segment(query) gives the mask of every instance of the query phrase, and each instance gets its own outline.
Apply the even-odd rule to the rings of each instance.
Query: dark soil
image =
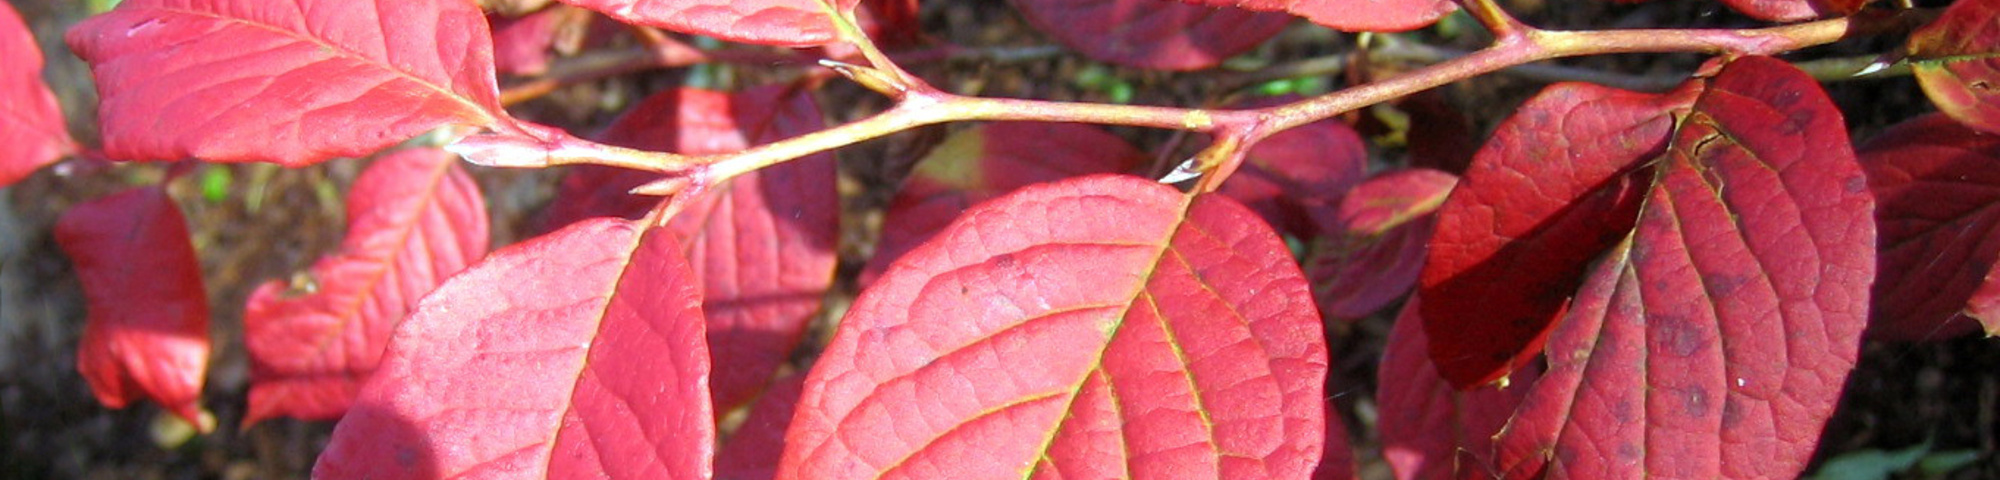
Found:
[[[242,306],[249,291],[265,281],[288,278],[337,246],[343,231],[342,197],[364,161],[340,160],[294,171],[266,165],[207,165],[168,184],[188,215],[214,311],[215,356],[202,402],[221,421],[217,432],[183,439],[161,432],[168,416],[151,404],[115,411],[98,406],[75,369],[75,350],[84,314],[79,287],[48,229],[68,206],[133,185],[159,181],[168,168],[159,164],[100,165],[69,161],[0,192],[0,478],[154,479],[159,478],[304,478],[332,429],[331,422],[272,421],[241,431],[248,375],[241,335]],[[2000,345],[1986,338],[1958,338],[1918,344],[1870,344],[1820,447],[1819,461],[1851,452],[1898,449],[1929,442],[1935,451],[1974,450],[1980,459],[1951,478],[2000,478]],[[948,90],[994,96],[1105,102],[1112,93],[1073,82],[1088,69],[1109,73],[1133,86],[1133,103],[1182,106],[1221,105],[1242,100],[1244,71],[1169,73],[1113,67],[1067,53],[1025,60],[914,64],[910,70]],[[911,163],[951,127],[931,127],[840,150],[845,227],[839,296],[853,295],[852,278],[871,250],[882,209]],[[1390,320],[1384,316],[1333,329],[1334,394],[1350,426],[1365,478],[1387,478],[1374,431],[1373,376]],[[1713,2],[1681,0],[1626,5],[1598,0],[1517,0],[1512,7],[1531,23],[1547,27],[1596,28],[1647,26],[1725,27],[1753,25]],[[82,2],[63,0],[8,0],[30,21],[50,58],[46,76],[58,91],[79,142],[96,144],[88,70],[61,46],[60,31],[84,17]],[[594,131],[618,112],[594,106],[627,102],[651,91],[688,82],[688,71],[670,69],[578,85],[520,106],[520,115],[583,132]],[[984,47],[1032,47],[1052,44],[1001,2],[928,2],[921,13],[925,32],[954,44]],[[1857,139],[1932,108],[1908,77],[1829,84]],[[559,172],[474,169],[491,205],[496,247],[523,238],[534,215],[545,205]],[[1492,75],[1443,88],[1444,98],[1483,133],[1545,84],[1509,75]],[[1352,51],[1354,38],[1302,23],[1244,57],[1245,64],[1270,65]],[[1704,60],[1695,55],[1627,55],[1563,61],[1564,65],[1673,79],[1682,78]],[[874,94],[836,80],[818,93],[831,121],[849,121],[880,110],[888,104]],[[1161,131],[1111,128],[1164,160],[1185,158],[1202,140]],[[1802,53],[1800,59],[1895,50],[1893,41],[1863,39]],[[203,198],[200,169],[226,169],[233,179],[224,199]],[[1431,30],[1408,38],[1465,51],[1485,42],[1476,32],[1445,38]],[[799,73],[782,69],[730,68],[735,83],[747,85]],[[1408,154],[1398,146],[1372,152],[1379,165],[1401,164]],[[1337,86],[1369,74],[1349,71],[1327,75],[1327,84]]]

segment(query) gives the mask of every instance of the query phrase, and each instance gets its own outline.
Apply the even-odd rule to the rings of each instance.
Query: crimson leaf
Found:
[[[1252,146],[1238,171],[1222,184],[1220,192],[1252,208],[1281,233],[1305,240],[1317,238],[1326,233],[1315,217],[1329,214],[1348,190],[1365,178],[1368,160],[1365,144],[1354,129],[1339,120],[1330,118],[1274,134]]]
[[[91,64],[99,92],[105,154],[117,159],[144,160],[195,158],[219,162],[265,161],[297,167],[340,156],[361,156],[446,123],[508,129],[512,123],[498,102],[490,35],[484,15],[470,2],[455,0],[128,0],[110,12],[83,21],[67,34],[70,47]]]
[[[660,27],[676,31],[741,42],[793,46],[809,46],[828,42],[836,38],[835,28],[820,0],[560,0],[566,3],[594,10],[628,23]],[[851,11],[860,0],[839,0],[841,10]]]
[[[399,325],[378,372],[368,380],[352,410],[341,421],[313,473],[320,478],[709,478],[715,436],[706,379],[710,369],[698,288],[673,236],[665,230],[618,219],[592,219],[500,251],[446,282]]]
[[[906,255],[856,301],[810,375],[793,421],[778,479],[1105,477],[1156,478],[1301,478],[1316,468],[1324,441],[1326,346],[1304,282],[1281,241],[1248,210],[1222,196],[1189,197],[1167,186],[1136,177],[1097,175],[1031,186],[974,207],[929,242]]]
[[[1992,272],[2000,256],[2000,193],[2000,174],[1993,167],[2000,162],[2000,136],[1983,135],[1942,115],[1930,115],[1899,124],[1861,147],[1859,155],[1879,204],[1876,217],[1880,231],[1879,276],[1873,288],[1871,338],[1913,340],[1950,337],[1978,330],[2000,333],[2000,280]]]
[[[1387,346],[1378,369],[1377,403],[1380,409],[1379,425],[1383,454],[1398,480],[1443,480],[1455,478],[1492,478],[1492,438],[1507,422],[1537,376],[1537,370],[1529,369],[1517,373],[1520,384],[1507,389],[1486,384],[1466,393],[1457,391],[1437,373],[1428,355],[1422,320],[1418,315],[1420,300],[1413,296],[1398,316],[1387,339]]]
[[[748,173],[698,193],[667,226],[681,239],[703,289],[711,352],[720,368],[711,382],[716,406],[725,410],[745,403],[764,387],[802,339],[832,279],[838,230],[838,206],[833,157],[823,152]],[[734,93],[694,89],[669,90],[648,97],[615,122],[601,137],[608,143],[635,148],[693,154],[730,152],[822,129],[824,119],[808,94],[781,85]],[[658,175],[593,166],[573,173],[546,219],[552,223],[599,215],[638,217],[658,201],[654,198],[632,196],[623,192]]]
[[[876,251],[862,270],[860,284],[869,286],[895,259],[924,242],[955,219],[966,207],[1025,186],[1088,174],[1126,172],[1146,161],[1145,154],[1115,135],[1091,125],[1064,123],[1005,122],[984,124],[955,132],[920,160],[887,209]]]
[[[65,127],[62,114],[54,96],[41,76],[43,61],[42,54],[32,35],[12,6],[0,4],[0,58],[9,59],[0,65],[0,186],[10,185],[76,149]]]
[[[1875,271],[1873,201],[1852,152],[1839,112],[1811,77],[1780,60],[1750,56],[1730,63],[1712,80],[1674,134],[1671,148],[1651,166],[1658,169],[1631,233],[1597,262],[1547,344],[1548,368],[1497,440],[1497,464],[1510,478],[1540,475],[1585,478],[1790,478],[1803,471],[1856,357]]]
[[[160,187],[141,187],[81,204],[65,212],[55,227],[54,236],[71,260],[84,290],[89,312],[78,351],[78,367],[101,404],[120,409],[140,398],[150,398],[201,429],[210,428],[201,418],[199,397],[211,348],[208,332],[210,310],[195,253],[181,211]]]
[[[1308,278],[1312,279],[1320,311],[1328,318],[1353,319],[1368,315],[1401,297],[1415,284],[1423,264],[1426,242],[1431,235],[1434,218],[1431,214],[1445,199],[1457,181],[1456,176],[1430,169],[1404,169],[1381,174],[1355,187],[1342,196],[1337,209],[1332,210],[1332,219],[1322,222],[1331,227],[1330,232],[1312,242],[1305,263]]]
[[[437,149],[402,150],[379,159],[357,179],[348,198],[348,232],[339,254],[321,259],[312,269],[313,285],[288,285],[278,280],[262,285],[251,294],[244,312],[244,340],[249,352],[252,374],[246,427],[266,418],[289,416],[306,419],[333,419],[344,413],[368,375],[374,371],[395,327],[423,295],[488,252],[488,222],[480,190],[453,157]],[[293,294],[287,290],[306,290],[309,294]]]
[[[1182,0],[1213,6],[1233,6],[1255,11],[1283,11],[1304,17],[1318,24],[1343,31],[1400,32],[1424,27],[1435,22],[1443,15],[1457,9],[1456,4],[1448,0],[1399,0],[1386,2],[1379,0]]]
[[[1536,355],[1552,321],[1562,312],[1588,262],[1624,236],[1632,224],[1647,173],[1638,167],[1664,149],[1675,120],[1671,112],[1692,102],[1697,90],[1688,87],[1665,95],[1638,94],[1591,85],[1570,83],[1551,86],[1530,100],[1500,126],[1476,156],[1457,188],[1437,213],[1437,227],[1420,279],[1425,327],[1437,371],[1460,389],[1498,380]]]
[[[1945,113],[1973,127],[1989,133],[2000,134],[2000,0],[1962,0],[1954,3],[1934,22],[1912,33],[1908,46],[1914,74],[1929,98]]]
[[[1290,15],[1183,4],[1159,0],[1012,0],[1026,19],[1058,42],[1094,59],[1140,68],[1172,70],[1195,70],[1213,66],[1274,36],[1291,20]]]

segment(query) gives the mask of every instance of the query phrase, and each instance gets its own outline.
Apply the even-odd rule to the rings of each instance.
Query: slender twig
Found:
[[[1242,156],[1233,148],[1247,148],[1271,134],[1456,81],[1545,60],[1596,54],[1690,52],[1735,56],[1776,54],[1829,43],[1849,36],[1910,28],[1914,21],[1901,15],[1865,15],[1759,29],[1721,30],[1664,30],[1552,31],[1533,29],[1505,17],[1491,16],[1492,28],[1513,28],[1516,40],[1498,40],[1493,46],[1373,82],[1292,103],[1259,109],[1225,110],[1044,101],[960,96],[937,90],[909,77],[883,55],[876,65],[909,81],[892,92],[896,102],[890,109],[863,120],[729,154],[693,157],[657,152],[618,152],[618,159],[607,162],[627,166],[650,165],[650,169],[688,176],[641,193],[667,194],[728,178],[803,156],[926,125],[957,121],[1040,121],[1109,124],[1182,130],[1213,135],[1223,148],[1212,148],[1201,155],[1203,170],[1224,178]],[[844,39],[859,44],[869,43],[849,21],[843,21]],[[1222,179],[1204,179],[1200,185],[1213,185]]]

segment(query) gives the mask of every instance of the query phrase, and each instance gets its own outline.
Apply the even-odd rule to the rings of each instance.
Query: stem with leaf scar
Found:
[[[889,109],[858,121],[728,154],[691,156],[616,148],[567,158],[551,155],[545,164],[596,163],[651,170],[677,176],[634,189],[637,194],[670,195],[804,156],[923,126],[962,121],[1030,121],[1086,123],[1182,130],[1215,136],[1213,146],[1190,160],[1194,172],[1204,174],[1195,191],[1210,191],[1234,171],[1248,148],[1272,134],[1429,89],[1513,67],[1556,58],[1625,53],[1702,53],[1732,57],[1784,53],[1850,38],[1911,30],[1937,15],[1933,10],[1870,11],[1848,17],[1755,29],[1659,29],[1568,31],[1541,30],[1513,19],[1492,0],[1462,0],[1461,5],[1494,35],[1496,41],[1489,47],[1369,83],[1286,104],[1256,109],[1204,109],[978,97],[946,93],[908,74],[861,33],[849,13],[828,5],[841,40],[855,45],[870,65],[821,62],[847,77],[896,101]]]

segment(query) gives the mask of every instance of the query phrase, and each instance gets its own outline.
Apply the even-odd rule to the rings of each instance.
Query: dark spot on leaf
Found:
[[[395,451],[394,459],[399,466],[408,467],[415,467],[420,459],[421,453],[418,449],[405,445],[398,445]]]
[[[1702,279],[1711,297],[1719,298],[1732,295],[1745,284],[1750,281],[1749,277],[1743,275],[1723,274],[1705,274]]]

